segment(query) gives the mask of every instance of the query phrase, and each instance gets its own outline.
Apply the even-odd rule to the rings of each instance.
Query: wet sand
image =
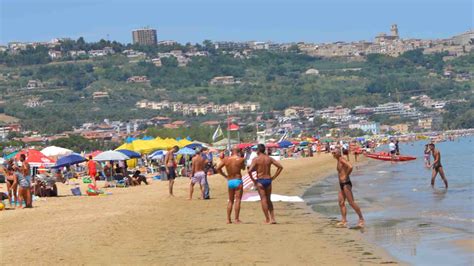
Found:
[[[167,196],[167,182],[155,181],[149,186],[107,189],[113,195],[93,197],[75,197],[69,196],[42,199],[35,203],[35,209],[0,211],[0,258],[2,263],[48,264],[52,263],[81,264],[217,264],[349,265],[391,263],[395,261],[387,253],[363,240],[360,231],[335,228],[335,221],[313,212],[305,203],[274,203],[278,225],[264,225],[259,202],[242,202],[241,218],[245,224],[226,224],[225,215],[227,200],[226,180],[218,175],[209,177],[212,199],[207,201],[197,200],[188,201],[189,179],[179,178],[175,185],[175,199]],[[319,155],[315,157],[296,160],[286,160],[282,162],[285,168],[284,172],[274,183],[273,193],[288,195],[300,195],[313,183],[335,172],[335,161],[328,155]],[[69,195],[69,187],[60,185],[60,194]]]

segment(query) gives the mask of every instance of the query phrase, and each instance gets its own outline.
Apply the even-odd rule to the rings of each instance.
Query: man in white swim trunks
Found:
[[[194,189],[194,186],[197,182],[200,186],[201,194],[201,199],[204,199],[204,186],[206,182],[206,175],[204,171],[205,167],[207,163],[207,160],[202,157],[204,156],[201,156],[201,151],[202,150],[198,149],[196,151],[196,155],[193,157],[192,162],[192,174],[190,186],[190,191],[189,200],[192,200],[192,197]]]

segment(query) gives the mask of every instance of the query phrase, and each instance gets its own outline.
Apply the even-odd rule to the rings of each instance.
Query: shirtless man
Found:
[[[176,168],[177,166],[175,158],[175,153],[179,151],[179,147],[178,146],[174,146],[166,155],[165,160],[166,171],[169,183],[169,195],[174,197],[173,192],[173,187],[175,178],[177,177],[176,172]]]
[[[340,189],[338,197],[340,210],[341,211],[342,219],[337,225],[343,227],[347,227],[347,221],[346,217],[347,211],[345,204],[346,198],[351,206],[359,217],[359,221],[358,226],[363,227],[365,222],[360,209],[354,200],[352,189],[352,184],[350,179],[350,175],[353,168],[350,162],[347,161],[341,154],[340,148],[333,151],[333,155],[337,162],[337,168],[339,180]]]
[[[21,209],[21,200],[25,200],[26,208],[32,208],[31,182],[30,169],[30,165],[26,161],[26,155],[21,153],[20,157],[20,161],[19,165],[16,170],[17,170],[19,174],[18,176],[18,180],[20,188],[19,189],[20,207]]]
[[[226,157],[222,159],[216,170],[221,175],[228,179],[228,193],[229,197],[227,209],[227,222],[228,224],[232,223],[231,218],[232,209],[235,201],[235,223],[240,224],[241,222],[239,218],[241,201],[243,193],[243,186],[241,170],[245,170],[245,158],[240,156],[241,151],[237,148],[233,148],[232,153],[230,157]],[[227,174],[222,171],[222,169],[225,165]]]
[[[432,173],[431,186],[434,187],[435,179],[438,173],[439,173],[445,185],[446,189],[448,188],[448,183],[444,172],[443,167],[441,164],[441,155],[439,150],[435,148],[435,144],[431,143],[430,145],[429,143],[429,148],[433,155],[434,159],[433,163],[428,166],[432,167],[431,166],[433,167]]]
[[[201,194],[201,199],[204,199],[204,187],[206,180],[206,175],[204,170],[207,163],[207,160],[201,155],[201,151],[202,150],[198,149],[196,150],[196,154],[192,159],[192,171],[190,187],[190,191],[189,200],[192,200],[192,197],[194,189],[194,186],[197,182],[200,186]]]
[[[250,177],[256,186],[261,199],[261,203],[262,209],[266,219],[265,222],[267,224],[276,224],[273,205],[271,201],[272,185],[272,181],[277,178],[282,171],[284,167],[278,162],[269,156],[265,154],[265,145],[259,144],[257,148],[257,157],[253,160],[251,165],[248,171]],[[273,176],[271,176],[271,165],[277,166],[277,170]],[[257,173],[257,179],[254,178],[252,174],[255,170]]]

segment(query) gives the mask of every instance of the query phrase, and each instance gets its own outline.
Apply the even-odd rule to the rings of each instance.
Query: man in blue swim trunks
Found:
[[[248,171],[250,177],[256,186],[261,199],[262,210],[263,210],[266,219],[265,222],[267,224],[276,224],[273,205],[271,201],[272,185],[272,181],[279,176],[283,169],[283,166],[277,161],[269,156],[265,154],[266,146],[260,143],[257,148],[257,157],[253,160],[251,165]],[[271,165],[277,166],[277,170],[273,176],[271,174]],[[253,178],[252,172],[257,171],[257,179]]]
[[[235,223],[240,224],[241,222],[239,218],[241,201],[243,193],[243,187],[242,176],[241,171],[245,169],[245,159],[241,155],[241,150],[237,148],[233,148],[231,156],[223,158],[217,168],[216,171],[223,176],[228,179],[228,191],[229,197],[227,209],[227,222],[228,224],[232,223],[231,216],[233,206],[235,200]],[[222,171],[222,168],[225,166],[227,174]]]

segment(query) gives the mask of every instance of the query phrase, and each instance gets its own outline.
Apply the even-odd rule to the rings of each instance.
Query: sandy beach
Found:
[[[396,263],[388,254],[363,240],[360,231],[335,228],[335,221],[313,212],[305,203],[274,203],[278,225],[264,225],[259,202],[246,202],[242,204],[241,218],[245,224],[226,224],[225,217],[227,194],[225,178],[216,175],[209,177],[212,199],[206,201],[198,200],[188,201],[189,178],[179,178],[175,185],[175,199],[167,196],[167,182],[155,181],[149,186],[107,189],[113,195],[93,197],[70,197],[69,187],[60,184],[59,190],[63,196],[55,198],[45,198],[35,202],[33,209],[0,211],[0,259],[3,264],[23,263],[30,264],[227,264],[330,265],[350,265]],[[335,172],[335,162],[330,155],[317,155],[316,157],[283,161],[284,172],[274,183],[273,193],[287,195],[300,195],[313,183]],[[4,183],[0,191],[5,191]]]

